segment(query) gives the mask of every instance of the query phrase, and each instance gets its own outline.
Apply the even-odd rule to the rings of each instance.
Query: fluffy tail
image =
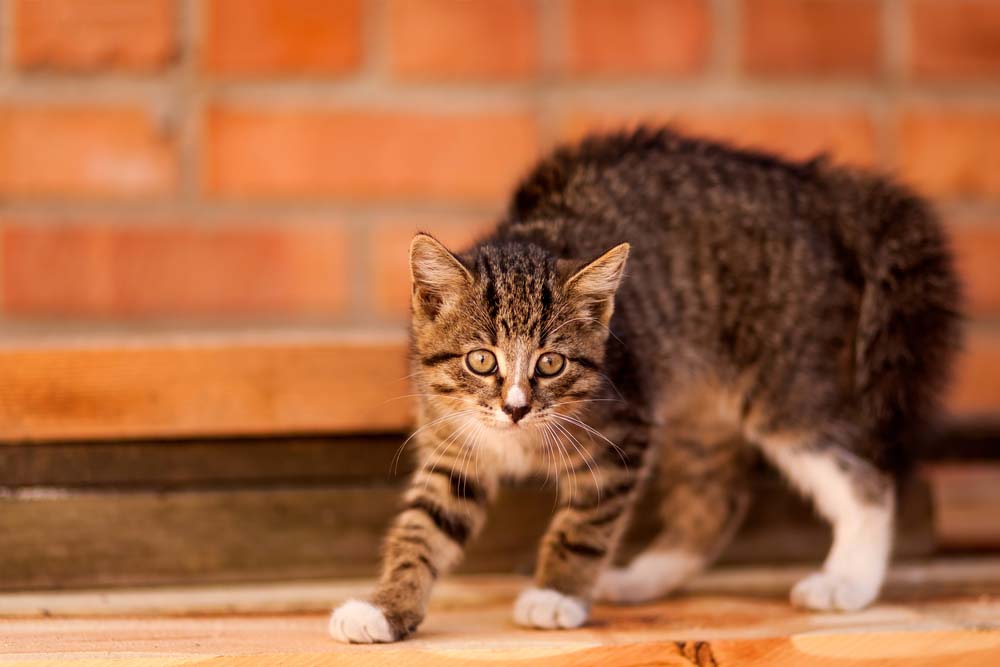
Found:
[[[939,393],[947,379],[953,359],[960,345],[960,290],[948,244],[939,221],[924,200],[891,186],[882,199],[877,223],[867,230],[867,248],[858,254],[864,284],[855,347],[855,386],[870,424],[882,442],[890,445],[890,456],[895,459],[904,445],[909,450],[922,428],[932,416]]]

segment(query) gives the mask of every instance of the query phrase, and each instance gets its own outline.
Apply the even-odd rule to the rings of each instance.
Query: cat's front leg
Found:
[[[645,471],[647,443],[646,428],[633,425],[631,431],[620,429],[619,449],[607,445],[592,452],[579,448],[588,454],[575,459],[573,467],[560,478],[560,507],[551,522],[541,544],[533,587],[523,591],[515,602],[514,621],[521,626],[540,628],[574,628],[583,625],[588,618],[592,591],[599,575],[612,556],[625,529]]]
[[[415,474],[404,496],[403,507],[390,528],[384,542],[381,574],[375,591],[369,600],[349,600],[334,611],[329,624],[330,634],[337,640],[354,643],[377,643],[398,641],[414,631],[424,618],[431,589],[437,578],[454,567],[460,561],[466,544],[483,526],[487,502],[495,494],[496,482],[494,477],[463,474],[457,460],[438,461],[435,466],[424,465]]]

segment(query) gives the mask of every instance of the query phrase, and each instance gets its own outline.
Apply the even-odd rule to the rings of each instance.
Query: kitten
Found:
[[[515,601],[514,620],[521,626],[570,629],[586,622],[590,599],[630,603],[662,596],[691,578],[717,556],[739,524],[748,502],[748,462],[759,452],[813,503],[833,527],[833,544],[822,569],[794,585],[791,602],[814,610],[855,610],[872,603],[880,590],[890,552],[895,498],[892,471],[931,412],[959,342],[958,285],[941,227],[926,202],[891,182],[863,172],[831,166],[822,159],[799,163],[660,130],[593,136],[542,161],[520,186],[505,217],[491,236],[457,257],[428,235],[417,235],[409,249],[412,278],[412,360],[420,401],[416,441],[421,461],[385,542],[382,574],[370,601],[349,601],[332,614],[330,632],[344,642],[392,642],[407,636],[422,622],[432,583],[459,562],[465,545],[480,529],[500,478],[549,473],[557,477],[560,505],[541,544],[534,584]],[[606,569],[646,476],[663,483],[662,534],[624,569]]]

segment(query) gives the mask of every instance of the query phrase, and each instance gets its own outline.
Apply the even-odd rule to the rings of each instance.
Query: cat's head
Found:
[[[602,388],[605,378],[601,371],[615,296],[627,260],[629,244],[618,245],[588,263],[559,260],[535,244],[504,242],[483,244],[461,260],[428,234],[418,234],[411,243],[410,256],[412,283],[412,337],[416,385],[435,415],[462,413],[462,421],[515,433],[577,414]]]

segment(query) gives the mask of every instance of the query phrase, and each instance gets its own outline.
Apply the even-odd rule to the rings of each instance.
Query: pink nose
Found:
[[[526,405],[522,406],[512,406],[505,403],[501,409],[507,414],[508,414],[514,423],[518,422],[530,411],[530,407]]]

